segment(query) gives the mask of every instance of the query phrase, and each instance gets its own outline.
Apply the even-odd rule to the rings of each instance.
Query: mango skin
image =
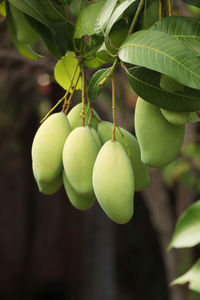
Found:
[[[99,134],[96,129],[95,129],[92,127],[90,127],[91,132],[96,142],[99,149],[102,147],[102,140]]]
[[[178,112],[166,110],[161,108],[161,111],[163,115],[167,121],[174,125],[183,125],[187,123],[189,119],[190,113],[191,112]]]
[[[39,190],[42,194],[47,195],[51,195],[55,193],[60,189],[63,184],[62,175],[60,175],[57,177],[51,182],[46,183],[42,182],[40,182],[37,178],[35,169],[33,164],[33,174],[37,184]]]
[[[142,162],[141,159],[141,155],[139,145],[135,137],[130,133],[126,130],[120,127],[120,129],[124,135],[124,139],[118,129],[116,129],[116,134],[115,132],[116,139],[124,148],[126,151],[129,157],[133,169],[135,185],[135,191],[140,191],[144,189],[149,185],[150,181],[150,177],[148,171],[146,167]],[[110,140],[112,136],[113,123],[105,121],[100,121],[98,127],[98,131],[101,138],[103,142],[104,143]],[[129,154],[127,150],[127,149],[127,145],[129,148]]]
[[[81,127],[82,125],[81,110],[82,112],[82,103],[79,103],[70,110],[67,116],[69,116],[68,117],[72,130],[78,127]],[[93,108],[94,115],[98,118],[92,118],[91,124],[90,124],[93,128],[97,129],[98,125],[98,120],[100,120],[100,118],[94,109]],[[84,108],[85,116],[85,125],[88,125],[88,122],[90,118],[90,110],[89,110],[87,105],[85,104]]]
[[[167,165],[175,159],[179,152],[184,139],[185,125],[176,126],[168,122],[161,113],[160,108],[146,101],[139,97],[136,104],[135,117],[135,128],[136,136],[138,140],[140,146],[141,152],[141,158],[143,163],[151,167],[162,167]]]
[[[66,193],[71,204],[76,208],[80,210],[86,210],[90,209],[93,205],[96,199],[94,193],[93,193],[90,195],[80,195],[75,192],[68,180],[64,171],[63,172],[63,181]]]
[[[47,183],[54,181],[62,172],[63,167],[62,164],[62,155],[63,147],[68,135],[72,131],[67,117],[62,111],[58,113],[54,113],[43,122],[37,131],[33,141],[32,148],[32,159],[38,181],[40,182]]]
[[[91,132],[89,127],[79,127],[74,129],[68,137],[65,143],[63,150],[63,162],[65,173],[73,189],[79,194],[90,194],[93,192],[92,179],[92,173],[94,164],[98,153],[100,148],[98,147],[96,142]]]
[[[100,205],[106,214],[110,219],[116,223],[120,224],[124,224],[130,221],[133,215],[133,207],[134,185],[134,177],[132,167],[129,159],[125,151],[119,142],[115,141],[107,141],[102,147],[96,159],[93,171],[93,185],[95,194],[98,201]]]

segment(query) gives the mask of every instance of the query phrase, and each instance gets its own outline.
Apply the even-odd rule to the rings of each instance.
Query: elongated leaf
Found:
[[[104,31],[106,27],[110,17],[116,5],[117,1],[118,0],[111,0],[113,1],[107,0],[106,2],[99,13],[95,23],[95,33],[97,33],[104,32]]]
[[[81,11],[82,10],[88,5],[88,1],[86,0],[74,0],[72,1],[71,1],[70,5],[69,5],[71,13],[72,13],[72,15],[76,17],[79,16],[79,15]]]
[[[199,260],[192,266],[193,267],[189,270],[183,275],[173,281],[172,280],[171,286],[175,285],[176,284],[184,284],[189,283],[189,289],[198,293],[200,293],[200,260]]]
[[[73,74],[76,68],[78,62],[77,60],[74,52],[70,52],[68,51],[66,55],[60,60],[57,63],[54,70],[54,74],[55,78],[59,85],[61,85],[66,91],[69,87],[70,83],[72,79]],[[80,68],[78,67],[76,74],[74,78],[73,83],[75,83],[77,79],[80,72]],[[81,89],[81,81],[79,80],[78,84],[76,89]]]
[[[190,51],[182,42],[176,40],[165,33],[157,31],[143,30],[135,33],[125,40],[119,50],[119,58],[123,61],[133,64],[140,65],[167,75],[171,78],[186,86],[197,89],[200,89],[200,61],[197,56]]]
[[[41,58],[43,57],[41,56],[34,51],[31,47],[31,46],[21,42],[17,40],[17,36],[15,24],[12,16],[10,12],[9,5],[7,5],[6,13],[7,15],[7,24],[9,33],[12,40],[19,52],[24,56],[32,60],[37,60]]]
[[[40,22],[46,26],[52,29],[50,24],[45,15],[44,16],[44,11],[41,11],[39,6],[39,10],[38,8],[38,4],[42,1],[37,1],[36,6],[33,5],[32,1],[28,0],[19,0],[21,1],[15,0],[8,0],[10,3],[20,10],[26,14],[30,16],[34,19]]]
[[[170,17],[164,18],[158,21],[152,26],[151,26],[150,30],[156,30],[164,32],[168,34],[174,38],[181,41],[182,42],[188,47],[195,51],[199,56],[200,54],[200,25],[199,18],[186,17],[180,16],[172,16],[174,17]]]
[[[197,7],[200,7],[200,3],[199,0],[182,0],[186,3]]]
[[[121,16],[125,11],[132,3],[136,1],[137,0],[126,0],[117,7],[112,14],[107,25],[106,31],[105,34],[107,37],[113,25],[118,21]]]
[[[96,17],[103,6],[105,2],[105,0],[104,0],[92,4],[88,6],[81,11],[76,23],[75,29],[74,38],[80,38],[85,35],[92,35],[95,33],[94,26],[96,21]]]
[[[102,89],[102,87],[99,87],[99,84],[109,72],[110,70],[110,68],[106,68],[104,69],[98,70],[93,76],[90,81],[89,83],[88,90],[88,97],[91,103],[92,102],[97,98],[100,93]]]
[[[189,207],[181,216],[178,220],[176,226],[175,231],[173,235],[170,243],[168,247],[170,250],[172,247],[176,248],[191,247],[196,245],[200,243],[200,200],[189,206]]]
[[[147,69],[143,67],[133,67],[127,71],[129,82],[134,91],[141,97],[147,101],[165,109],[176,111],[196,111],[200,110],[200,91],[186,87],[182,86],[183,90],[179,89],[174,91],[164,89],[160,87],[161,74],[157,72]]]
[[[5,16],[6,16],[6,11],[5,0],[3,0],[0,4],[0,15]]]
[[[155,0],[150,0],[145,2],[145,6],[143,12],[142,12],[140,17],[139,18],[139,24],[140,24],[139,28],[142,29],[147,29],[156,22],[159,18],[159,1]]]

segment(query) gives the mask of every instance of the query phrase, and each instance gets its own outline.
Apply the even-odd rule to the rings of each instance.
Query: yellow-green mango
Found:
[[[100,136],[96,129],[92,128],[94,127],[89,127],[94,138],[96,142],[99,149],[102,147],[102,141]]]
[[[38,38],[39,40],[39,36],[37,33],[31,26],[26,19],[23,13],[13,5],[10,5],[9,7],[13,18],[14,24],[15,22],[16,34],[17,40],[23,43],[30,44],[31,44],[35,43]]]
[[[92,179],[92,172],[95,161],[100,148],[98,146],[89,127],[78,127],[73,130],[68,137],[65,143],[63,150],[63,162],[65,173],[71,185],[75,191],[79,194],[90,194],[93,192]]]
[[[34,165],[33,166],[33,174],[37,184],[38,188],[40,192],[46,195],[50,195],[55,193],[60,189],[63,184],[62,176],[61,174],[57,177],[51,182],[46,182],[48,183],[42,182],[41,182],[37,179],[36,172]]]
[[[96,159],[93,171],[93,186],[96,197],[100,205],[108,217],[113,221],[119,224],[124,224],[130,221],[133,215],[133,207],[134,185],[134,177],[132,167],[129,159],[124,149],[120,143],[116,141],[107,141],[102,147]]]
[[[131,162],[133,170],[134,175],[135,187],[135,191],[140,191],[146,188],[150,182],[150,177],[146,166],[142,163],[141,159],[141,155],[139,145],[135,137],[130,133],[126,130],[120,127],[120,129],[124,137],[121,134],[117,128],[116,127],[116,131],[115,136],[117,141],[123,146],[127,153]],[[113,124],[110,122],[105,121],[101,121],[98,125],[98,131],[101,138],[104,144],[106,142],[112,138],[112,134]]]
[[[183,125],[187,123],[189,119],[190,113],[191,112],[178,112],[166,110],[161,108],[161,111],[163,115],[167,121],[174,125]]]
[[[58,113],[54,113],[43,122],[37,131],[33,141],[32,148],[32,159],[38,181],[40,182],[47,183],[51,182],[59,176],[62,172],[62,155],[63,147],[68,135],[72,131],[67,117],[62,111]]]
[[[82,103],[79,103],[70,110],[67,116],[69,116],[68,117],[72,130],[78,127],[82,126],[82,119],[81,115],[82,109]],[[98,125],[98,120],[100,120],[100,118],[94,109],[93,108],[94,116],[96,117],[92,118],[91,123],[90,125],[96,129],[97,129]],[[89,125],[88,124],[90,117],[90,110],[89,110],[87,105],[85,104],[84,108],[85,116],[84,114],[85,120],[85,125]]]
[[[71,204],[76,208],[80,210],[86,210],[90,209],[93,205],[96,199],[94,193],[93,193],[90,195],[81,195],[75,192],[68,180],[64,171],[63,172],[63,181],[66,193]]]
[[[136,136],[138,140],[141,151],[141,158],[143,163],[151,167],[162,167],[167,165],[175,159],[178,154],[182,144],[184,137],[185,127],[184,125],[176,126],[170,123],[166,120],[161,112],[159,107],[152,104],[146,101],[139,97],[136,104],[135,117],[135,128]]]

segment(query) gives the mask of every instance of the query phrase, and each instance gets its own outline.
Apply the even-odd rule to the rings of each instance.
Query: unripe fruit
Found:
[[[167,121],[174,125],[182,125],[186,124],[189,119],[190,113],[191,112],[178,112],[166,110],[161,108],[161,111],[163,115]]]
[[[76,208],[80,210],[86,210],[90,209],[93,205],[96,199],[94,193],[93,193],[90,195],[80,195],[75,192],[68,180],[64,171],[63,172],[63,181],[66,192],[69,200],[72,205]]]
[[[62,173],[62,153],[63,147],[67,137],[71,130],[71,129],[67,116],[62,112],[53,114],[44,121],[37,131],[33,141],[32,148],[32,159],[38,181],[45,183],[51,182]]]
[[[69,116],[68,117],[72,130],[78,127],[82,126],[82,119],[81,115],[82,109],[82,103],[79,103],[71,109],[67,116]],[[98,125],[98,120],[100,120],[100,118],[94,109],[93,110],[95,118],[92,118],[91,123],[90,125],[96,129],[97,129]],[[85,121],[85,125],[87,125],[89,121],[90,117],[90,110],[89,110],[87,105],[85,103],[84,109],[85,115],[84,113]]]
[[[79,194],[90,194],[93,192],[92,179],[92,172],[95,160],[100,148],[98,147],[89,127],[79,127],[74,129],[68,137],[64,146],[63,151],[63,162],[65,173],[71,185],[75,191]]]
[[[99,149],[102,147],[102,141],[100,136],[98,132],[94,128],[90,127],[90,130],[96,142]]]
[[[34,177],[36,181],[38,188],[40,192],[46,195],[50,195],[55,193],[60,189],[63,184],[62,176],[61,174],[57,177],[51,182],[43,183],[45,182],[40,182],[37,178],[35,169],[33,164],[33,171]]]
[[[135,113],[135,129],[137,138],[140,146],[141,152],[141,158],[144,164],[153,167],[160,167],[165,166],[175,159],[178,154],[182,144],[184,137],[185,127],[184,125],[178,126],[173,125],[166,120],[162,114],[159,107],[152,104],[146,101],[139,97],[137,101]]]
[[[133,213],[133,206],[134,184],[134,177],[132,167],[129,159],[125,151],[119,142],[115,141],[107,141],[102,147],[98,155],[94,166],[93,173],[93,185],[95,194],[98,201],[100,205],[109,218],[115,222],[120,224],[124,224],[130,221],[132,217]]]
[[[141,159],[141,155],[139,145],[135,137],[126,130],[120,127],[120,129],[124,137],[122,137],[122,136],[118,129],[116,129],[115,136],[116,136],[116,140],[123,146],[127,153],[131,162],[132,167],[133,169],[135,185],[135,190],[138,191],[142,190],[147,187],[147,186],[150,182],[150,178],[146,167],[142,162]],[[100,121],[98,127],[98,131],[101,138],[103,142],[104,143],[110,140],[112,136],[112,134],[113,124],[109,122],[105,121]]]

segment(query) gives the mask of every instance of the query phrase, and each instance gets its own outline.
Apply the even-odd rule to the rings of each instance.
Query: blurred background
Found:
[[[192,202],[198,199],[200,188],[200,151],[199,146],[200,128],[198,123],[190,124],[187,128],[183,151],[179,160],[164,170],[151,169],[151,185],[144,192],[135,194],[135,215],[128,225],[117,225],[110,221],[96,203],[90,211],[82,212],[72,207],[63,188],[51,197],[40,194],[33,177],[31,165],[31,145],[40,121],[49,109],[63,96],[64,92],[53,79],[53,71],[56,61],[48,55],[43,45],[37,45],[46,57],[38,61],[30,61],[19,54],[8,36],[5,19],[0,16],[0,299],[59,300],[180,300],[199,300],[200,295],[190,292],[186,286],[169,287],[169,282],[187,270],[200,254],[199,248],[166,251],[166,249],[172,235],[177,218]],[[121,69],[116,71],[117,92],[117,117],[119,125],[134,133],[133,121],[136,96],[129,86],[125,75]],[[102,119],[112,121],[111,108],[111,89],[107,85],[93,106]],[[191,15],[182,1],[177,0],[175,14]],[[80,102],[80,95],[77,91],[72,105]],[[88,80],[94,72],[87,74]]]

